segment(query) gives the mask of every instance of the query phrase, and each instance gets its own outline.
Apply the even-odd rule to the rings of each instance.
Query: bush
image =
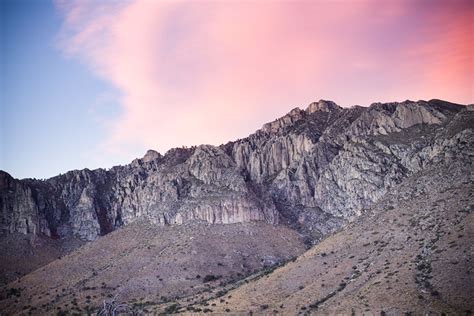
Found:
[[[176,304],[169,305],[171,306],[166,307],[165,312],[167,314],[172,314],[178,312],[179,308],[179,305],[175,303]]]
[[[205,283],[217,280],[221,277],[219,276],[211,275],[207,275],[203,278],[203,282]]]
[[[7,297],[9,297],[13,296],[20,297],[21,295],[21,288],[10,288],[7,293]]]

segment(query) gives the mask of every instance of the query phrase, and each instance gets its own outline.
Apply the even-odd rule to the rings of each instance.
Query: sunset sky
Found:
[[[151,148],[163,153],[173,147],[205,143],[216,145],[245,136],[297,106],[304,107],[319,99],[332,100],[342,106],[360,105],[367,106],[374,102],[400,101],[438,98],[463,104],[474,103],[473,51],[474,1],[450,0],[405,1],[401,0],[373,1],[229,1],[88,1],[0,0],[0,168],[19,178],[29,177],[46,178],[71,169],[106,167],[128,163]]]

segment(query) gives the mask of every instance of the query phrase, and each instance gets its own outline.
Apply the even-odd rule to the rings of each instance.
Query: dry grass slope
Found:
[[[0,287],[51,262],[73,251],[85,243],[75,238],[68,238],[59,240],[55,240],[48,237],[29,235],[24,235],[19,233],[6,236],[0,236],[0,248],[2,253],[0,263]]]
[[[151,312],[158,306],[170,306],[172,301],[202,293],[208,293],[221,285],[230,284],[248,275],[303,253],[305,249],[304,243],[294,231],[281,226],[276,227],[268,224],[262,223],[220,225],[196,224],[162,227],[153,226],[144,222],[130,225],[85,245],[74,252],[10,283],[1,290],[0,309],[3,314],[26,314],[30,313],[38,315],[62,313],[79,314],[97,312],[104,301],[109,301],[114,298],[127,305],[127,313]]]

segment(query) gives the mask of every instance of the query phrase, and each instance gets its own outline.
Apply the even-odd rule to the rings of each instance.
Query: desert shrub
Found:
[[[432,296],[438,296],[441,294],[436,290],[432,290],[431,293]]]
[[[227,292],[226,290],[219,290],[216,294],[215,296],[216,298],[224,296]]]
[[[203,278],[203,282],[205,283],[217,280],[221,277],[219,276],[211,275],[207,275]]]
[[[337,290],[340,291],[341,291],[345,288],[347,284],[345,282],[341,282],[339,285]]]
[[[168,314],[172,314],[178,312],[179,308],[179,305],[175,303],[171,305],[167,307],[166,306],[165,313]]]
[[[317,309],[319,306],[320,305],[332,297],[336,295],[336,293],[337,292],[333,291],[326,296],[317,301],[310,305],[308,306],[312,309]]]
[[[16,297],[20,297],[21,295],[21,290],[22,292],[21,288],[15,288],[11,287],[13,288],[8,289],[7,293],[7,297],[16,296]]]

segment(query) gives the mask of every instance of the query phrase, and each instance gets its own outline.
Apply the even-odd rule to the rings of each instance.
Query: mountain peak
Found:
[[[157,159],[157,158],[161,157],[161,154],[154,150],[150,150],[152,149],[148,150],[142,159],[143,162],[148,162]]]
[[[306,112],[310,114],[318,111],[329,112],[336,110],[339,110],[340,108],[337,104],[331,101],[323,100],[319,100],[318,102],[314,102],[309,105],[306,109]]]

